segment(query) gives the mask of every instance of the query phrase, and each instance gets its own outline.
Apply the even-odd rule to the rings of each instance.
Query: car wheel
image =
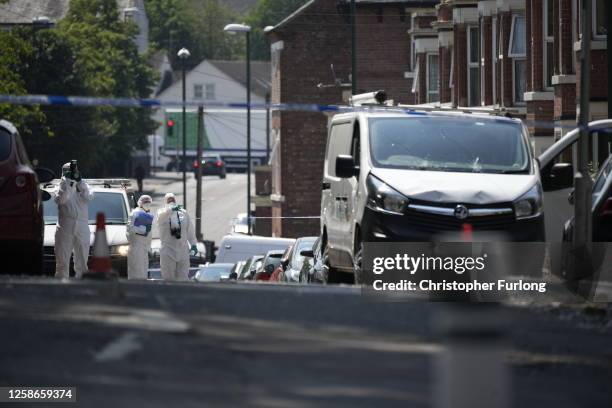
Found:
[[[343,280],[340,274],[343,273],[330,266],[329,251],[328,247],[326,244],[325,247],[323,257],[325,267],[324,269],[326,273],[323,274],[323,284],[335,284],[342,283]]]
[[[223,173],[219,175],[220,179],[225,179],[226,177],[226,173]]]

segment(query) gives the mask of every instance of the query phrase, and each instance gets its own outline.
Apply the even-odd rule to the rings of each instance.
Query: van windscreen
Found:
[[[527,147],[522,132],[522,126],[511,122],[460,118],[438,117],[433,116],[420,118],[378,118],[370,120],[370,140],[372,161],[375,167],[436,171],[512,174],[529,173],[529,159]]]

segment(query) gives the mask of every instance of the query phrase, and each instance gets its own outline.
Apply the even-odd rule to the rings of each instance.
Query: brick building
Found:
[[[351,64],[351,34],[349,0],[311,0],[268,32],[272,53],[272,88],[271,97],[273,103],[298,103],[337,104],[345,102],[350,94]],[[411,69],[411,41],[408,33],[413,22],[412,11],[427,8],[432,12],[438,1],[428,0],[415,1],[357,0],[357,69],[358,89],[365,91],[385,89],[391,98],[400,103],[415,103],[414,95],[411,91],[414,73]],[[320,113],[296,112],[273,112],[272,123],[274,146],[271,161],[271,213],[273,217],[293,217],[318,216],[320,211],[320,196],[328,117]],[[272,223],[272,235],[292,237],[319,234],[319,219],[273,218]],[[257,207],[257,214],[265,214],[268,209]]]
[[[535,136],[537,153],[541,151],[576,123],[579,92],[581,32],[579,20],[580,0],[442,0],[437,7],[437,19],[430,25],[437,33],[437,44],[423,41],[422,53],[418,55],[419,74],[413,88],[418,104],[435,102],[436,91],[441,105],[457,107],[476,107],[493,110],[501,109],[531,122],[548,123],[550,126],[529,126],[530,132]],[[591,120],[607,118],[607,68],[605,14],[606,0],[593,0],[591,111]],[[437,69],[438,85],[433,81]],[[415,12],[413,18],[424,14]]]

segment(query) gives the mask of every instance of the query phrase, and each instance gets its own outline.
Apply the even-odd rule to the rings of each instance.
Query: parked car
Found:
[[[238,280],[252,280],[254,276],[257,269],[263,260],[264,255],[255,255],[246,260],[241,270],[238,275]]]
[[[202,176],[211,175],[219,176],[219,178],[224,179],[226,178],[226,167],[224,162],[219,154],[210,153],[202,156],[201,162]],[[193,167],[192,169],[194,174],[197,178],[197,171],[199,164],[197,158],[193,163]]]
[[[275,268],[270,276],[269,281],[276,282],[283,282],[282,275],[285,267],[288,263],[289,257],[291,252],[293,248],[293,244],[284,251],[280,259],[280,263]]]
[[[119,276],[127,277],[127,258],[129,250],[129,245],[126,234],[129,215],[135,204],[130,190],[130,181],[121,179],[115,180],[89,179],[86,180],[94,194],[93,199],[88,205],[88,209],[90,236],[90,246],[93,245],[96,225],[96,215],[100,212],[105,213],[107,241],[109,245],[111,262],[113,269],[118,272]],[[45,271],[49,274],[53,274],[55,270],[55,232],[57,227],[58,207],[54,200],[44,201],[44,253]],[[52,182],[45,184],[45,189],[49,194],[53,194],[60,180],[56,179]],[[70,273],[74,272],[71,260]],[[90,256],[94,247],[90,247]]]
[[[202,266],[195,274],[194,280],[198,282],[217,282],[226,281],[230,279],[230,275],[235,266],[235,263],[213,263]]]
[[[194,269],[206,264],[208,260],[205,243],[199,242],[197,244],[198,253],[194,255],[190,253],[190,277],[196,273]],[[161,240],[158,238],[153,238],[151,242],[151,247],[149,253],[149,268],[160,268],[160,258]]]
[[[301,251],[301,255],[305,258],[300,273],[300,282],[305,283],[316,282],[323,283],[327,283],[327,268],[323,260],[322,245],[321,246],[322,241],[319,236],[310,249],[305,249]]]
[[[266,253],[270,250],[278,249],[283,250],[293,243],[295,239],[276,238],[256,236],[251,236],[240,234],[232,234],[224,236],[220,244],[216,259],[216,262],[225,263],[233,263],[247,259],[253,256]]]
[[[593,187],[592,194],[592,238],[593,242],[612,242],[612,156],[610,156],[602,166],[596,177]],[[563,241],[570,242],[573,240],[574,216],[564,224]],[[574,203],[574,193],[573,190],[568,199],[573,206]]]
[[[282,270],[281,275],[281,281],[288,282],[303,282],[307,279],[301,276],[303,263],[304,263],[304,257],[301,252],[305,250],[311,250],[318,237],[304,237],[296,240],[296,241],[287,255],[287,259],[281,263]]]
[[[267,252],[256,272],[254,278],[255,281],[266,281],[270,280],[271,275],[279,265],[285,251],[281,250],[272,250]]]
[[[0,269],[0,273],[43,274],[43,236],[44,232],[43,209],[42,201],[47,200],[51,197],[39,189],[39,182],[48,182],[54,178],[53,172],[46,169],[33,169],[18,131],[10,122],[0,119],[0,250],[4,261]],[[10,259],[19,259],[19,266],[13,264]]]
[[[330,122],[324,168],[321,208],[321,231],[324,255],[330,281],[354,280],[358,283],[362,281],[361,266],[364,242],[413,241],[434,241],[450,233],[455,235],[468,225],[474,233],[493,232],[511,241],[545,241],[545,235],[540,174],[528,131],[520,120],[465,113],[433,112],[416,115],[380,112],[354,112],[336,115]]]

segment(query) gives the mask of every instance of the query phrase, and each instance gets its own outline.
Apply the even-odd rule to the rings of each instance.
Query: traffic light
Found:
[[[174,128],[175,124],[174,120],[170,119],[168,119],[166,123],[167,136],[169,137],[173,137]]]

